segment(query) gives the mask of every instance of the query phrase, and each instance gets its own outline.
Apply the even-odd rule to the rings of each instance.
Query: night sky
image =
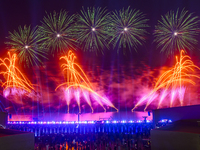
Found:
[[[33,27],[37,25],[41,25],[40,21],[45,17],[45,12],[49,13],[55,11],[65,10],[69,12],[69,14],[79,13],[83,6],[85,7],[106,7],[110,11],[119,10],[129,6],[133,9],[139,9],[144,13],[149,20],[148,23],[150,27],[147,30],[149,34],[144,45],[138,48],[136,53],[133,49],[132,53],[128,51],[125,55],[122,52],[118,53],[114,50],[104,51],[104,54],[89,53],[85,53],[78,49],[77,53],[78,61],[88,76],[91,82],[99,93],[109,98],[118,109],[129,111],[144,93],[150,90],[154,81],[163,70],[172,66],[175,62],[174,57],[169,58],[164,54],[160,53],[153,42],[153,36],[152,34],[159,19],[169,11],[172,10],[176,11],[178,9],[176,8],[189,10],[190,13],[194,12],[195,15],[200,16],[200,0],[189,1],[191,0],[93,0],[53,0],[0,0],[0,56],[5,57],[7,52],[5,42],[9,31],[18,30],[18,26],[30,25]],[[26,111],[39,109],[41,111],[48,111],[50,108],[53,111],[57,111],[60,105],[59,110],[64,111],[66,110],[65,100],[63,100],[61,91],[55,92],[54,90],[57,85],[65,81],[61,70],[59,66],[60,65],[58,57],[49,56],[49,61],[45,61],[44,64],[45,68],[20,68],[33,83],[37,84],[40,88],[36,87],[40,92],[41,97],[33,100],[23,100],[22,104],[17,100],[12,100],[12,107],[10,102],[1,101],[7,109],[9,107],[11,112],[14,109],[13,104],[20,111],[27,109]],[[188,53],[197,65],[200,58],[200,43],[196,46],[196,50]],[[85,111],[88,111],[88,106],[83,102],[83,107]],[[96,107],[95,111],[102,111],[100,107]],[[199,103],[196,99],[194,104]]]
[[[148,24],[151,26],[148,28],[149,36],[147,36],[146,44],[138,49],[137,53],[132,52],[131,54],[134,59],[138,58],[139,60],[143,60],[147,61],[148,65],[152,66],[163,65],[166,61],[165,56],[159,53],[159,50],[156,50],[155,46],[156,45],[152,44],[153,38],[152,34],[154,30],[154,26],[157,24],[157,20],[161,19],[161,15],[165,15],[169,10],[177,10],[177,8],[183,9],[184,8],[190,12],[200,16],[200,12],[199,8],[200,2],[197,0],[190,1],[184,0],[169,0],[165,1],[155,0],[125,0],[121,1],[111,0],[103,0],[89,1],[81,0],[67,1],[61,0],[55,1],[47,0],[49,1],[43,0],[44,1],[36,0],[33,1],[29,0],[20,1],[10,0],[0,0],[0,19],[1,21],[0,26],[1,30],[0,39],[0,45],[1,51],[5,51],[5,46],[4,41],[5,43],[9,31],[13,32],[13,31],[18,29],[18,26],[30,25],[34,26],[41,25],[40,21],[42,20],[45,15],[45,12],[49,13],[54,11],[58,12],[61,10],[65,10],[69,12],[69,14],[79,13],[82,7],[106,7],[110,11],[119,10],[123,8],[127,8],[129,5],[133,9],[138,9],[142,11],[146,16],[149,20]],[[109,52],[104,53],[106,54],[113,55],[113,51]],[[156,56],[157,60],[154,61]],[[199,50],[199,44],[197,48]],[[123,59],[127,59],[126,57]]]

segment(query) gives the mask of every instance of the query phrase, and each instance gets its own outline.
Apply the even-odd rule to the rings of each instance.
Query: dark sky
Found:
[[[93,84],[98,86],[100,92],[104,91],[109,98],[115,96],[115,106],[127,108],[127,107],[132,108],[133,104],[134,95],[139,96],[138,90],[141,87],[145,92],[146,85],[141,84],[136,78],[138,71],[141,75],[140,79],[146,83],[145,75],[153,69],[163,66],[171,66],[174,62],[174,58],[167,58],[164,54],[160,54],[159,50],[156,50],[155,45],[152,44],[153,38],[152,34],[155,26],[161,15],[165,15],[169,10],[177,10],[177,8],[189,10],[190,13],[194,12],[195,15],[200,16],[200,0],[93,0],[95,1],[89,0],[0,0],[0,54],[5,54],[6,51],[4,41],[5,43],[9,31],[18,30],[18,26],[30,25],[34,26],[41,25],[40,22],[45,15],[45,12],[49,13],[55,11],[59,12],[62,9],[67,11],[71,14],[80,12],[82,6],[87,7],[106,7],[110,11],[119,10],[131,6],[132,9],[138,9],[146,14],[146,18],[151,20],[147,23],[151,26],[148,29],[149,34],[147,37],[146,44],[138,48],[138,52],[134,51],[125,55],[121,53],[117,54],[114,50],[106,51],[104,55],[101,54],[97,55],[92,53],[86,54],[80,51],[77,53],[79,60],[84,70],[89,73],[89,78],[92,80]],[[47,62],[46,70],[40,70],[41,82],[43,89],[41,90],[48,94],[46,89],[46,85],[55,84],[60,84],[59,82],[64,79],[61,76],[58,63],[53,62],[58,60],[58,58],[52,58],[55,60]],[[194,58],[194,62],[200,59],[199,47],[200,49],[200,43],[194,52],[188,53]],[[48,90],[54,92],[56,85],[51,85]],[[139,85],[135,89],[132,86],[132,82]],[[151,69],[146,69],[145,65],[150,66]],[[56,72],[59,78],[54,77]],[[30,78],[32,74],[26,75]],[[122,103],[128,104],[125,107]],[[53,94],[49,97],[54,97]],[[32,73],[37,71],[33,70]],[[130,87],[128,90],[125,88]],[[52,69],[58,69],[55,71]],[[151,73],[150,76],[154,76]],[[118,98],[122,96],[122,99]],[[110,86],[107,84],[110,83]]]
[[[148,29],[149,35],[144,46],[139,48],[138,53],[133,52],[131,55],[134,59],[145,60],[148,65],[153,66],[161,65],[165,64],[166,57],[162,55],[156,50],[154,45],[152,45],[153,36],[152,35],[154,27],[161,15],[165,14],[170,10],[175,10],[178,8],[182,9],[183,8],[200,16],[200,8],[199,10],[200,2],[197,0],[191,0],[193,1],[187,0],[93,0],[95,1],[89,0],[29,0],[0,0],[0,30],[1,28],[0,37],[0,45],[1,51],[5,51],[5,46],[4,42],[6,41],[5,37],[8,36],[9,31],[13,32],[13,30],[17,30],[18,26],[31,25],[33,26],[40,25],[40,21],[42,20],[45,15],[45,11],[48,12],[59,11],[63,9],[67,11],[71,14],[79,12],[83,5],[85,7],[90,7],[94,6],[99,7],[106,7],[109,11],[118,10],[124,7],[126,8],[130,5],[132,9],[138,9],[145,13],[147,18],[151,20],[149,22],[150,28]],[[113,51],[109,52],[108,51],[108,55],[112,55]],[[123,59],[129,59],[127,58],[123,56]],[[155,57],[157,59],[155,62]]]

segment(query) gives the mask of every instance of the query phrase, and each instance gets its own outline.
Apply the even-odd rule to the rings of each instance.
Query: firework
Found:
[[[181,106],[183,105],[184,94],[185,92],[186,87],[186,83],[191,83],[189,84],[195,85],[195,82],[191,79],[194,78],[200,78],[200,77],[191,73],[196,69],[200,70],[200,68],[193,64],[190,57],[189,56],[184,54],[184,50],[181,50],[180,54],[180,58],[178,61],[178,57],[176,57],[176,61],[177,61],[176,65],[171,69],[163,73],[159,78],[155,85],[154,89],[147,95],[143,97],[142,98],[135,106],[132,110],[132,111],[142,103],[145,101],[147,101],[145,109],[149,106],[152,101],[158,96],[158,92],[162,91],[161,94],[160,99],[158,104],[158,108],[160,108],[160,106],[167,95],[171,94],[170,107],[172,107],[176,95],[178,96]]]
[[[173,55],[175,51],[180,51],[181,49],[188,50],[192,50],[194,49],[194,45],[199,41],[196,40],[198,33],[199,35],[199,30],[198,26],[199,24],[199,20],[197,16],[193,16],[193,14],[188,12],[183,9],[182,11],[178,11],[180,10],[178,8],[176,12],[172,11],[168,12],[165,16],[161,16],[161,21],[158,21],[158,25],[155,26],[155,33],[154,31],[155,40],[153,40],[157,43],[157,47],[161,47],[161,52],[166,52],[167,55]]]
[[[67,78],[67,82],[64,83],[59,85],[55,90],[59,89],[58,88],[66,85],[67,86],[65,89],[65,96],[67,100],[68,110],[69,113],[70,97],[72,92],[74,93],[76,101],[78,105],[79,109],[79,113],[81,112],[80,103],[80,98],[81,94],[82,94],[84,98],[90,107],[91,107],[93,113],[93,111],[92,104],[88,93],[90,93],[99,104],[103,107],[104,111],[106,111],[106,110],[103,105],[103,103],[107,104],[109,106],[115,108],[118,112],[118,110],[110,101],[105,98],[101,96],[96,92],[94,90],[89,80],[86,75],[82,69],[75,61],[76,57],[72,51],[69,51],[67,56],[64,56],[59,59],[63,59],[67,62],[61,65],[61,68],[62,66],[64,73],[65,71],[67,72],[66,76]]]
[[[1,59],[0,57],[0,66],[7,69],[5,71],[1,71],[0,74],[2,74],[4,76],[5,80],[5,82],[2,82],[2,86],[4,89],[4,96],[6,97],[11,94],[13,95],[20,94],[22,95],[27,93],[31,93],[31,92],[33,89],[33,87],[30,81],[27,79],[26,78],[18,68],[17,68],[15,63],[16,63],[17,58],[16,54],[11,55],[9,51],[8,54],[9,57],[7,58]]]
[[[73,31],[73,26],[75,14],[70,16],[66,11],[62,11],[61,9],[60,13],[53,12],[53,14],[47,14],[47,17],[44,17],[43,20],[42,22],[41,20],[42,26],[40,26],[40,32],[41,38],[43,42],[43,46],[50,50],[52,52],[50,53],[59,52],[64,53],[68,50],[71,49],[75,50],[75,43]]]
[[[108,19],[109,14],[108,14],[106,9],[91,7],[93,8],[87,8],[87,10],[84,9],[84,7],[81,11],[81,14],[79,14],[77,23],[75,27],[76,29],[77,38],[77,42],[80,43],[81,46],[84,51],[99,51],[104,52],[102,51],[106,48],[108,48],[108,44],[107,40],[109,39],[109,33],[107,28],[108,24],[109,24]]]
[[[113,45],[115,47],[119,50],[121,47],[124,51],[128,47],[130,51],[133,47],[136,51],[137,46],[143,44],[145,40],[145,36],[147,32],[144,28],[148,27],[147,23],[148,19],[146,19],[144,14],[138,10],[133,10],[129,7],[125,10],[124,8],[118,12],[119,11],[113,11],[110,17],[110,29],[112,37],[110,41]]]
[[[31,26],[27,27],[25,25],[23,29],[21,26],[17,29],[19,30],[18,32],[14,30],[14,32],[13,33],[9,32],[9,36],[7,37],[9,41],[7,42],[6,43],[11,51],[17,54],[17,56],[19,59],[19,63],[25,62],[24,63],[24,65],[27,66],[34,65],[38,65],[42,64],[42,60],[40,60],[47,57],[45,57],[46,51],[41,47],[40,40],[40,36],[39,36],[37,27],[36,27],[31,30]]]

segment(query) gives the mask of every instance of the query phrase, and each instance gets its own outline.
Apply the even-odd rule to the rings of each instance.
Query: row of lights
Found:
[[[158,122],[163,123],[171,123],[173,121],[169,119],[170,120],[166,119],[163,119]]]
[[[37,121],[33,122],[35,121],[30,122],[32,121],[8,121],[8,124],[93,124],[98,123],[95,121],[78,121],[80,122],[76,121],[55,121],[57,122],[53,121],[41,121],[35,122]],[[99,121],[97,122],[99,123],[103,123],[107,124],[112,123],[116,124],[117,123],[141,123],[144,122],[140,120],[136,121],[131,121],[133,120],[127,121],[126,120],[120,121],[112,121],[106,120],[108,121]],[[153,121],[148,120],[145,122],[149,123]]]

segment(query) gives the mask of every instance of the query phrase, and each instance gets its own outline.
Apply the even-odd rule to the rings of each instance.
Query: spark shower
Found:
[[[27,107],[29,109],[38,108],[40,105],[43,112],[58,103],[58,106],[54,108],[58,110],[61,106],[65,105],[68,114],[72,108],[77,107],[80,114],[82,111],[83,103],[90,107],[92,113],[98,109],[94,106],[100,106],[104,111],[108,111],[112,108],[118,112],[122,105],[126,105],[123,109],[132,108],[132,111],[138,109],[138,107],[145,105],[144,110],[148,109],[152,103],[157,102],[157,108],[162,108],[164,102],[168,101],[168,107],[174,107],[177,100],[182,107],[184,104],[185,91],[192,85],[199,85],[194,81],[199,78],[198,72],[199,67],[194,64],[191,59],[186,53],[189,50],[194,50],[198,42],[197,38],[199,34],[199,17],[184,9],[175,11],[171,10],[164,15],[162,13],[152,34],[154,38],[154,43],[161,52],[165,52],[166,55],[174,57],[175,52],[180,51],[180,56],[176,58],[176,64],[158,77],[152,76],[152,80],[156,81],[154,87],[148,87],[146,82],[144,86],[140,86],[139,82],[143,75],[135,79],[133,74],[130,76],[123,74],[124,85],[120,83],[112,83],[114,77],[119,76],[119,72],[104,74],[104,72],[96,76],[97,81],[92,80],[89,75],[93,70],[85,71],[81,64],[77,64],[76,50],[83,50],[84,52],[105,53],[109,49],[126,54],[127,50],[131,51],[133,50],[137,51],[139,47],[144,45],[148,36],[149,20],[145,14],[139,10],[133,9],[130,7],[108,12],[106,8],[94,7],[82,8],[79,13],[69,15],[67,11],[61,10],[60,12],[46,13],[40,25],[35,27],[29,26],[19,26],[17,30],[10,32],[6,42],[9,52],[9,57],[4,59],[0,59],[1,74],[2,76],[1,84],[3,89],[2,94],[10,101],[12,101],[11,95],[23,97],[29,97],[33,100],[25,100],[23,104],[32,103],[32,105]],[[62,56],[59,61],[65,61],[61,66],[62,77],[57,74],[51,75],[43,62],[49,62],[48,57],[49,53],[53,56]],[[40,72],[44,71],[46,76],[42,78],[39,75],[30,81],[25,75],[18,65]],[[51,83],[43,79],[51,76],[52,80]],[[62,104],[59,96],[57,95],[62,95]],[[60,80],[64,75],[65,81]],[[131,68],[131,72],[138,69]],[[53,92],[47,89],[53,88]],[[123,89],[125,93],[120,93]],[[116,94],[116,88],[119,93]],[[161,71],[162,67],[157,70]],[[155,83],[151,82],[152,86]]]
[[[170,69],[161,74],[152,90],[141,98],[136,104],[132,110],[133,112],[136,108],[145,104],[146,105],[144,109],[145,110],[150,106],[153,101],[157,101],[157,109],[162,108],[162,103],[168,101],[169,107],[173,107],[174,101],[178,100],[181,106],[183,106],[185,92],[188,84],[194,85],[196,84],[194,80],[195,78],[199,79],[200,78],[195,72],[200,69],[199,67],[194,64],[189,56],[182,50],[179,57],[176,57],[176,63],[173,68]],[[95,111],[93,107],[93,103],[95,102],[99,104],[106,112],[106,108],[105,106],[114,108],[118,113],[118,108],[104,95],[102,95],[95,91],[96,87],[92,85],[88,78],[86,74],[78,63],[76,62],[77,58],[74,52],[70,50],[67,54],[59,58],[65,62],[61,66],[63,72],[66,80],[66,82],[62,83],[56,87],[55,91],[62,91],[63,96],[65,100],[67,107],[68,114],[70,109],[70,104],[75,100],[77,104],[80,114],[81,112],[81,104],[83,100],[90,106],[92,114]],[[19,97],[28,96],[33,98],[33,95],[37,96],[33,85],[23,74],[17,67],[17,57],[15,54],[11,55],[8,51],[8,58],[0,59],[1,62],[0,65],[2,68],[1,74],[3,75],[5,82],[1,82],[1,84],[4,89],[3,93],[5,97],[9,99],[9,95],[15,95]]]
[[[105,112],[106,110],[104,106],[103,107],[103,103],[104,103],[109,106],[115,108],[118,112],[118,110],[110,101],[105,98],[101,96],[96,92],[95,91],[86,75],[80,66],[76,63],[75,62],[76,57],[74,53],[71,51],[69,51],[67,56],[63,56],[59,58],[62,59],[63,59],[67,62],[61,65],[61,68],[62,66],[64,73],[66,70],[67,74],[66,76],[67,78],[67,82],[60,84],[56,89],[56,90],[61,87],[67,85],[67,86],[64,91],[68,107],[68,114],[69,112],[69,108],[71,97],[74,95],[79,108],[79,113],[81,113],[80,100],[81,93],[88,104],[91,108],[93,114],[93,109],[92,104],[89,96],[89,92],[91,96],[92,94],[93,99],[97,101],[99,105],[101,105],[103,108]]]
[[[158,103],[158,109],[160,108],[163,101],[169,100],[169,104],[172,108],[175,97],[177,96],[180,102],[181,106],[183,106],[183,103],[185,91],[187,87],[186,84],[189,83],[193,85],[195,85],[195,82],[191,79],[194,78],[200,78],[198,75],[193,74],[195,70],[195,69],[200,70],[200,68],[193,63],[188,55],[185,55],[185,54],[184,50],[181,50],[179,60],[177,56],[176,58],[176,62],[175,66],[162,74],[159,78],[154,87],[152,91],[140,99],[133,109],[132,110],[132,111],[145,101],[146,101],[146,105],[144,109],[145,111],[147,108],[151,103],[151,102],[155,100],[159,93],[160,93],[160,95]],[[166,98],[168,94],[170,98]]]

